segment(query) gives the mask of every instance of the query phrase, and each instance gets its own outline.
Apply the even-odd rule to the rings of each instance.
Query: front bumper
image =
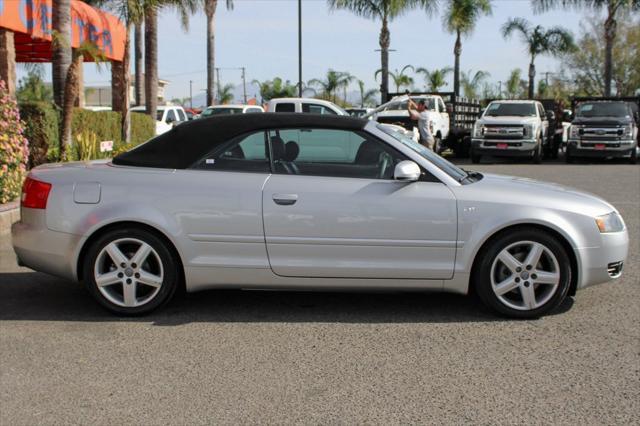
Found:
[[[627,258],[629,241],[628,233],[626,229],[621,232],[601,234],[602,242],[600,246],[579,248],[577,250],[581,264],[578,285],[578,289],[583,288],[593,285],[615,280],[620,277],[622,270],[618,273],[613,269],[619,262],[623,262],[622,267]]]
[[[634,141],[617,141],[613,144],[602,142],[604,149],[596,149],[595,146],[583,146],[580,140],[569,140],[567,147],[567,152],[570,156],[579,157],[604,158],[619,158],[630,157],[636,148],[637,143]],[[587,143],[594,144],[593,140]]]
[[[528,157],[532,156],[537,146],[537,139],[496,139],[474,138],[472,140],[472,148],[474,153],[494,156],[517,157]],[[507,145],[506,149],[503,145]]]
[[[53,231],[47,228],[44,210],[39,210],[23,208],[21,212],[21,220],[12,225],[12,244],[17,257],[18,264],[42,272],[77,281],[76,273],[75,256],[76,250],[82,242],[83,236]]]

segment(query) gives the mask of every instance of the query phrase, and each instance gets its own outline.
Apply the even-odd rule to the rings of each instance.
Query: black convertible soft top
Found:
[[[112,163],[117,165],[178,169],[183,169],[189,167],[208,153],[219,144],[226,142],[237,136],[255,131],[264,130],[290,128],[324,128],[355,131],[363,129],[367,122],[363,119],[343,116],[296,113],[254,113],[246,114],[223,115],[196,120],[177,126],[170,131],[158,136],[135,148],[113,158]]]

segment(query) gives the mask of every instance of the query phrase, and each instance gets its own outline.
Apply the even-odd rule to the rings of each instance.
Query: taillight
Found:
[[[42,209],[46,209],[47,201],[52,185],[49,183],[39,181],[28,177],[23,184],[22,192],[21,205],[27,208]]]

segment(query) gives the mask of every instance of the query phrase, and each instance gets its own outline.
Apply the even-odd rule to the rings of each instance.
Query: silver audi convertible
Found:
[[[628,252],[628,235],[623,219],[612,205],[598,197],[561,186],[526,179],[464,171],[385,125],[356,118],[274,113],[248,116],[219,116],[183,124],[109,161],[44,165],[31,170],[24,184],[21,205],[21,220],[12,227],[13,243],[20,265],[83,283],[100,304],[115,313],[125,315],[145,314],[167,303],[181,287],[190,292],[213,288],[274,289],[436,291],[477,294],[486,305],[501,315],[519,318],[537,318],[551,311],[579,289],[619,278]]]

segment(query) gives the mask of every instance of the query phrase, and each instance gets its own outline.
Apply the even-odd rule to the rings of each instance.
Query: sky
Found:
[[[233,68],[246,67],[246,81],[271,79],[277,76],[296,82],[298,77],[297,34],[297,0],[234,0],[234,10],[226,10],[223,0],[219,4],[216,19],[216,66],[221,67],[220,78],[223,83],[241,84],[241,71]],[[374,73],[380,66],[380,55],[377,50],[380,22],[359,17],[347,11],[330,11],[325,0],[302,0],[303,36],[303,81],[323,77],[328,69],[347,71],[366,83],[367,88],[376,88],[380,85],[374,81]],[[529,0],[493,0],[493,15],[480,18],[473,34],[463,40],[461,70],[483,70],[489,72],[491,82],[505,81],[513,68],[521,68],[525,77],[529,60],[524,46],[517,36],[505,41],[500,34],[500,27],[511,17],[521,17],[545,27],[560,26],[571,31],[578,37],[582,26],[594,13],[558,10],[534,15]],[[166,90],[166,99],[188,97],[191,79],[194,97],[206,88],[206,18],[203,12],[191,17],[189,30],[185,33],[175,12],[169,9],[161,12],[159,19],[159,77],[171,81]],[[455,38],[443,29],[441,12],[429,18],[423,10],[413,10],[390,23],[391,41],[390,70],[401,69],[407,64],[432,70],[453,65],[453,47]],[[104,65],[99,73],[93,64],[86,64],[84,77],[86,86],[110,85],[110,72]],[[543,56],[535,60],[539,79],[544,72],[558,72],[561,65],[557,59]],[[25,74],[24,68],[18,68],[18,79]],[[46,65],[46,79],[50,79],[50,66]],[[444,90],[452,90],[451,76],[449,84]],[[416,80],[416,87],[421,88],[423,83]]]

